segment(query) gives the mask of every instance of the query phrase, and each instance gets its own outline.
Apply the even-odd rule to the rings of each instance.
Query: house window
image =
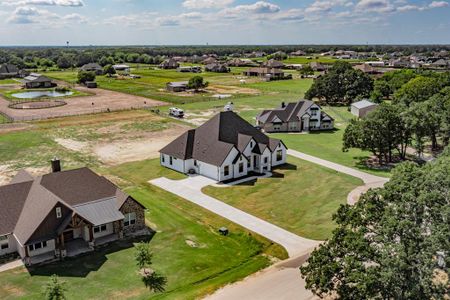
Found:
[[[43,241],[43,242],[36,243],[31,245],[29,245],[29,249],[30,251],[34,251],[42,248],[46,248],[47,246],[47,241]]]
[[[126,227],[132,225],[134,225],[136,222],[136,213],[134,212],[130,213],[125,214],[124,221],[124,226]]]
[[[197,165],[197,160],[194,160],[194,166],[197,167],[198,163]]]
[[[253,148],[253,142],[251,140],[250,144],[250,148]]]
[[[247,166],[247,168],[250,168],[251,166],[251,161],[252,160],[248,159]]]
[[[264,157],[264,164],[267,164],[268,162],[268,157]]]
[[[169,164],[172,165],[173,163],[173,159],[170,155],[169,162]]]
[[[62,217],[62,212],[61,207],[56,207],[56,216],[58,219]]]
[[[104,225],[96,226],[93,228],[94,233],[98,233],[103,232],[107,230],[107,228],[106,224],[102,224]]]
[[[241,163],[239,165],[239,173],[243,173],[244,171],[244,165],[245,164]]]
[[[7,243],[3,243],[5,244],[1,244],[0,248],[1,250],[8,249],[9,248],[9,244]]]
[[[282,150],[278,150],[276,156],[276,160],[278,161],[282,161],[283,157],[283,152]]]
[[[225,166],[224,169],[224,176],[229,176],[229,166]]]
[[[6,235],[2,235],[4,236],[0,236],[0,241],[3,241],[8,239],[8,236]]]
[[[161,155],[161,159],[162,163],[165,163],[165,155],[163,155],[165,154]]]

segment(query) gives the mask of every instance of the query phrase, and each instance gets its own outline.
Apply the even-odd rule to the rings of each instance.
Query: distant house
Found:
[[[351,113],[359,118],[364,118],[367,114],[375,109],[378,105],[365,99],[351,104]]]
[[[129,65],[123,64],[118,64],[111,66],[113,67],[115,71],[121,71],[126,73],[130,73],[129,72],[131,68]]]
[[[57,85],[53,83],[51,79],[43,75],[36,73],[30,73],[29,75],[25,77],[22,81],[26,89],[27,88],[49,88]]]
[[[273,80],[286,79],[285,75],[283,71],[277,68],[253,67],[255,68],[250,68],[243,72],[244,76],[255,77],[261,77],[266,79],[267,80]]]
[[[379,72],[379,71],[370,65],[366,64],[358,64],[360,65],[356,65],[353,67],[355,70],[359,70],[367,74],[378,74]]]
[[[187,90],[188,86],[188,81],[183,81],[179,82],[170,82],[166,84],[166,88],[168,91],[175,92],[182,92]]]
[[[181,66],[177,68],[178,73],[179,72],[186,73],[200,73],[202,72],[202,68],[199,66]]]
[[[259,173],[265,173],[271,171],[274,166],[283,165],[286,161],[286,152],[287,148],[281,140],[271,138],[264,134],[232,111],[226,111],[218,114],[196,129],[189,130],[160,150],[160,162],[162,166],[187,174],[196,173],[220,181],[224,181],[246,176],[252,172]]]
[[[299,51],[292,52],[291,51],[290,56],[305,56],[306,54],[307,53],[301,50],[297,50]]]
[[[309,100],[299,100],[301,101],[286,104],[282,103],[281,107],[271,110],[263,110],[256,118],[256,125],[261,127],[264,131],[269,133],[274,132],[304,132],[322,130],[329,130],[334,128],[334,119],[323,111],[320,106]]]
[[[18,67],[12,64],[4,64],[0,65],[0,79],[18,77],[19,75],[19,71]]]
[[[441,69],[445,69],[450,67],[450,65],[449,61],[448,61],[444,59],[440,59],[436,61],[432,63],[431,62],[431,66],[434,68]]]
[[[284,63],[281,62],[273,59],[271,59],[261,65],[263,66],[261,67],[272,68],[283,68],[285,66]]]
[[[205,66],[205,71],[210,72],[222,73],[226,73],[230,72],[230,68],[228,68],[228,66],[224,64],[214,63],[213,63]]]
[[[320,72],[328,70],[326,69],[328,68],[324,65],[318,62],[311,62],[310,65],[311,68],[315,71]]]
[[[217,59],[214,57],[209,57],[205,59],[202,62],[202,64],[206,65],[210,64],[214,64],[217,63]]]
[[[84,65],[80,68],[82,71],[95,72],[96,75],[102,75],[103,73],[103,69],[99,64],[95,63],[89,63]]]
[[[249,59],[245,59],[236,58],[229,60],[227,63],[228,66],[242,67],[247,66],[257,66],[259,65],[255,62]]]
[[[383,67],[385,66],[385,62],[383,61],[368,61],[364,63],[373,67]]]
[[[175,59],[171,58],[163,61],[159,66],[159,68],[164,69],[177,69],[180,65]]]
[[[52,161],[53,173],[41,176],[34,177],[25,171],[20,171],[8,185],[0,186],[0,255],[17,252],[27,265],[38,263],[44,261],[76,255],[82,252],[92,251],[96,246],[119,239],[128,234],[132,234],[145,228],[144,207],[134,199],[122,191],[106,178],[98,175],[89,169],[85,168],[66,171],[60,171],[59,160]]]

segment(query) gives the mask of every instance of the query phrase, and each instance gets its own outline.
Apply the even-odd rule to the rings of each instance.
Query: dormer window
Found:
[[[56,207],[56,216],[58,219],[62,217],[62,212],[61,207]]]

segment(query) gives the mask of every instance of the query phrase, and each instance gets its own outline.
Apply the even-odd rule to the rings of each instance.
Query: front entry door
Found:
[[[70,231],[66,231],[62,234],[64,235],[64,240],[65,242],[72,241],[74,238],[73,230],[68,230]]]

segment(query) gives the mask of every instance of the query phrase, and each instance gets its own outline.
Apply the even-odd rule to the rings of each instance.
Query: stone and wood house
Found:
[[[323,130],[330,130],[334,128],[334,119],[323,111],[321,107],[312,101],[306,100],[299,100],[301,101],[286,104],[282,102],[281,107],[271,110],[265,110],[256,116],[256,125],[266,132],[270,133],[273,132],[305,132]]]
[[[97,63],[90,63],[83,65],[80,69],[80,70],[89,72],[93,72],[97,75],[102,75],[103,73],[103,68]]]
[[[199,174],[220,182],[242,177],[255,173],[261,174],[271,171],[274,166],[285,164],[287,147],[281,140],[270,138],[232,111],[226,111],[218,114],[196,129],[188,130],[160,151],[160,162],[162,166],[187,174]]]
[[[27,265],[43,262],[90,251],[99,245],[119,239],[145,229],[144,206],[122,191],[110,181],[87,168],[83,168],[65,171],[61,171],[59,160],[52,160],[53,173],[35,177],[23,170],[18,173],[8,185],[0,186],[0,256],[11,253],[17,252]]]
[[[0,79],[11,78],[18,77],[19,75],[19,71],[18,67],[12,64],[3,64],[1,65],[0,66]]]

